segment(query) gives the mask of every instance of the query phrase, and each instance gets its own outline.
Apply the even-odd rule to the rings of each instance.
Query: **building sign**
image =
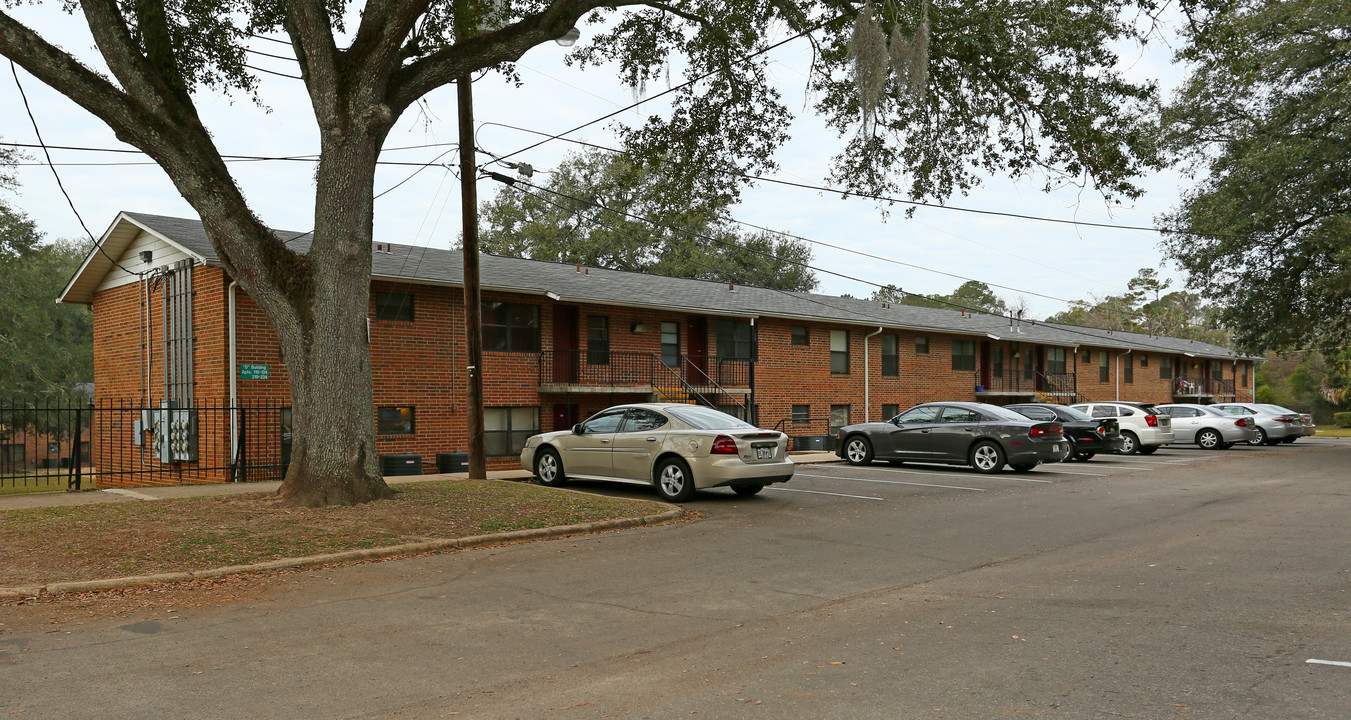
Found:
[[[265,364],[240,364],[239,368],[240,378],[246,380],[265,380],[270,378],[269,365]]]

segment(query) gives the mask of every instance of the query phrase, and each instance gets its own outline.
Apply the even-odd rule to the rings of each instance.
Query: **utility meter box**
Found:
[[[171,463],[186,462],[193,462],[198,459],[197,428],[197,414],[195,410],[172,407],[173,403],[163,403],[158,411],[153,411],[153,422],[155,450],[161,462]]]

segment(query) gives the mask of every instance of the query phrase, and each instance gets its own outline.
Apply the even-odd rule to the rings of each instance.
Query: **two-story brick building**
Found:
[[[935,309],[485,255],[482,259],[485,424],[491,468],[513,466],[518,448],[531,433],[564,428],[613,403],[654,400],[707,403],[797,436],[824,436],[829,426],[889,417],[915,402],[952,399],[1006,403],[1040,398],[1062,402],[1089,399],[1204,402],[1251,397],[1254,360],[1205,343]],[[275,335],[256,305],[230,280],[197,221],[122,212],[67,287],[59,301],[91,305],[94,319],[95,382],[99,398],[189,408],[207,398],[223,402],[289,401],[287,372]],[[432,456],[466,447],[464,311],[460,252],[385,243],[374,244],[369,329],[378,440],[382,453]],[[210,436],[194,427],[192,463],[238,451],[237,426]],[[308,234],[278,232],[300,252],[308,248]],[[131,442],[125,433],[94,438],[97,445]],[[284,416],[277,427],[250,431],[284,433]]]

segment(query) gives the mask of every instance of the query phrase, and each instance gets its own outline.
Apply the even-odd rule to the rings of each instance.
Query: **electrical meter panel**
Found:
[[[153,422],[155,450],[161,462],[172,463],[198,461],[197,432],[197,415],[195,410],[174,408],[165,403],[158,411],[153,411]]]

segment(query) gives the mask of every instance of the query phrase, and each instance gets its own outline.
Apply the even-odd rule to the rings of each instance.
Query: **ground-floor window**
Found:
[[[377,411],[377,435],[407,435],[414,434],[415,428],[415,408],[411,406],[399,406],[395,407],[379,407]]]
[[[899,404],[883,404],[881,411],[881,420],[884,421],[890,420],[899,414]]]
[[[839,428],[850,424],[850,405],[846,404],[836,404],[831,405],[830,416],[830,433],[836,432]]]
[[[539,409],[535,407],[484,408],[485,447],[487,456],[504,456],[519,455],[527,439],[531,436],[539,432]]]
[[[792,421],[796,423],[806,422],[810,420],[810,405],[806,404],[794,404],[792,407]]]
[[[0,464],[7,465],[24,465],[26,462],[26,450],[23,444],[16,443],[14,444],[0,444]]]

